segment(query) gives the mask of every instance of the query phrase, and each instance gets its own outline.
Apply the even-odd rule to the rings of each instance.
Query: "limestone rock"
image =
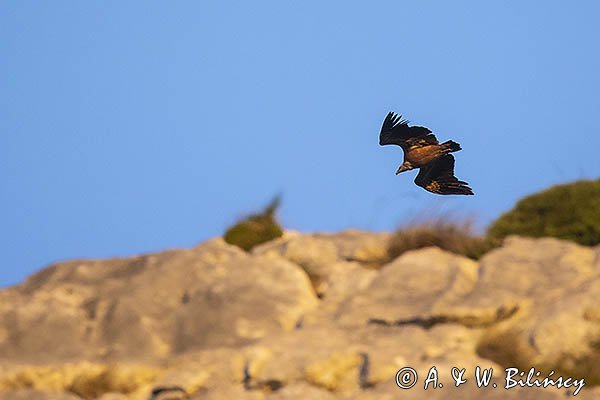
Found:
[[[256,255],[264,255],[268,257],[280,256],[302,267],[313,283],[318,293],[322,293],[321,283],[331,274],[331,266],[337,262],[338,258],[336,247],[329,240],[323,240],[310,236],[302,236],[298,235],[290,238],[286,238],[259,246],[252,253]]]
[[[302,267],[309,276],[319,296],[325,296],[341,271],[339,266],[350,262],[366,267],[373,267],[386,260],[387,254],[387,243],[390,235],[383,233],[373,233],[355,230],[350,230],[335,234],[320,234],[304,235],[292,234],[257,247],[253,251],[253,255],[264,255],[269,257],[280,256]]]
[[[383,267],[375,279],[365,288],[340,307],[337,313],[340,323],[344,324],[361,325],[371,322],[390,324],[399,324],[412,321],[425,320],[438,317],[446,308],[446,304],[462,298],[471,291],[477,282],[478,270],[477,263],[467,258],[448,253],[436,248],[427,248],[408,252]]]
[[[3,400],[81,400],[81,398],[75,395],[68,393],[58,393],[48,392],[33,390],[17,390],[15,391],[0,391],[0,398]]]
[[[306,235],[290,232],[247,253],[216,238],[187,250],[176,250],[113,260],[82,260],[58,263],[37,273],[22,284],[0,291],[0,400],[72,400],[98,398],[102,400],[147,400],[154,393],[191,399],[250,399],[254,400],[335,399],[396,399],[402,397],[418,399],[557,399],[573,396],[563,389],[503,388],[502,374],[506,367],[553,369],[565,377],[586,378],[580,399],[600,399],[600,335],[600,247],[588,248],[555,239],[508,238],[502,247],[475,261],[434,248],[413,250],[385,264],[385,249],[390,235],[350,230],[338,233]],[[478,389],[473,381],[454,389],[451,368],[464,368],[471,377],[476,367],[493,368],[498,389]],[[405,392],[395,384],[395,374],[404,367],[413,367],[419,374],[420,384]],[[445,388],[422,390],[423,379],[434,365]],[[169,393],[161,388],[180,388]]]
[[[295,265],[281,258],[252,257],[218,239],[208,242],[191,250],[178,250],[152,255],[110,260],[83,260],[57,264],[38,273],[22,284],[4,293],[0,319],[3,323],[0,338],[0,358],[20,361],[120,359],[133,360],[160,359],[179,353],[209,346],[246,344],[259,339],[271,332],[293,329],[298,319],[318,304],[306,274]]]
[[[318,388],[309,384],[304,383],[300,383],[286,386],[280,390],[268,396],[266,400],[305,400],[309,399],[322,400],[334,400],[338,398],[332,393],[326,390]]]

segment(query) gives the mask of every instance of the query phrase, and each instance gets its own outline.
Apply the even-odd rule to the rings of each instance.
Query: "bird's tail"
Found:
[[[450,140],[440,144],[447,153],[454,152],[458,151],[462,149],[459,143]]]

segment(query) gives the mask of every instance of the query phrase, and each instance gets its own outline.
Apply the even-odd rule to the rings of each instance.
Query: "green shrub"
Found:
[[[580,244],[589,246],[600,244],[600,180],[592,181],[579,181],[568,184],[558,185],[538,193],[526,197],[519,201],[512,210],[500,216],[488,229],[488,235],[491,240],[498,241],[510,234],[533,237],[553,237],[573,241]]]
[[[276,220],[275,213],[280,203],[280,198],[276,197],[261,213],[251,215],[244,220],[235,224],[225,232],[224,239],[227,243],[235,245],[247,251],[258,245],[282,236],[283,230]]]
[[[485,238],[474,234],[470,223],[458,223],[441,219],[439,220],[418,224],[399,229],[390,240],[388,247],[388,256],[390,260],[395,258],[407,251],[431,246],[435,246],[447,251],[466,256],[473,259],[477,259],[493,247]]]

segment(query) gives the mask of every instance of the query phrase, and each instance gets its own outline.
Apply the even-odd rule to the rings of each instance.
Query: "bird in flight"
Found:
[[[440,143],[430,129],[420,126],[409,126],[407,120],[403,120],[401,115],[389,112],[384,120],[380,134],[379,145],[399,145],[404,151],[404,160],[397,170],[396,174],[413,169],[420,168],[414,183],[430,192],[443,195],[454,194],[470,195],[474,194],[467,182],[458,180],[454,174],[455,159],[450,153],[461,150],[460,145],[452,140]]]

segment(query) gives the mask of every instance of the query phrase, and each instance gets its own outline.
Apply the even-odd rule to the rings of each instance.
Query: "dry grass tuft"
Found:
[[[494,243],[483,236],[475,235],[471,222],[456,222],[445,219],[439,219],[437,220],[416,224],[399,229],[391,239],[388,246],[388,258],[391,260],[399,256],[407,251],[426,247],[435,246],[447,251],[474,259],[478,259],[488,251],[495,247]]]

